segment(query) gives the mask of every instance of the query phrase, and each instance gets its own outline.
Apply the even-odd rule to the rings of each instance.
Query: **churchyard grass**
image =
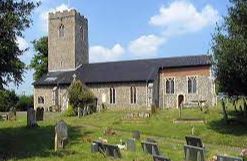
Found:
[[[42,160],[46,161],[61,160],[67,161],[72,160],[85,160],[91,161],[111,160],[108,158],[104,158],[100,153],[91,153],[91,147],[90,142],[101,137],[108,140],[111,144],[120,143],[120,138],[124,141],[132,137],[132,131],[137,130],[141,130],[141,140],[137,142],[137,151],[133,152],[121,151],[122,155],[122,160],[131,160],[135,159],[139,161],[147,161],[152,160],[151,156],[142,152],[140,141],[150,137],[155,139],[158,143],[160,152],[174,161],[182,161],[184,157],[183,145],[185,144],[185,135],[191,135],[192,127],[195,135],[201,137],[206,148],[206,154],[207,158],[211,158],[214,154],[225,154],[239,156],[241,149],[246,147],[247,141],[247,128],[243,124],[225,126],[222,117],[221,108],[212,108],[206,114],[197,109],[187,109],[182,111],[183,118],[197,118],[204,119],[207,123],[173,123],[174,119],[178,118],[179,112],[177,109],[169,110],[163,110],[155,114],[150,118],[134,121],[129,121],[123,118],[127,112],[125,111],[108,111],[101,113],[96,113],[82,118],[72,117],[65,117],[58,113],[45,113],[44,121],[38,122],[39,128],[30,129],[26,128],[26,113],[17,113],[17,121],[4,121],[0,122],[0,156],[4,153],[10,156],[11,160],[25,160],[29,161],[34,160]],[[54,127],[56,122],[62,119],[69,125],[69,142],[65,149],[57,152],[54,151]],[[103,133],[106,128],[111,128],[115,130],[116,135],[106,137]]]

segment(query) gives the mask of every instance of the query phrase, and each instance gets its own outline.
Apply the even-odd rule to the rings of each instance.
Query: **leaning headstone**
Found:
[[[204,148],[188,145],[184,145],[185,161],[205,161],[205,150]]]
[[[201,138],[194,136],[187,136],[185,137],[187,145],[195,146],[203,148],[203,144]]]
[[[158,144],[157,143],[149,142],[141,142],[141,144],[143,151],[149,154],[154,155],[160,155],[159,148],[158,149]]]
[[[155,155],[153,155],[153,161],[172,161],[170,159],[163,156]]]
[[[243,158],[236,157],[228,156],[217,155],[217,161],[243,161]]]
[[[8,115],[8,120],[12,121],[15,120],[16,120],[16,109],[17,108],[13,107],[11,108],[10,109],[10,110],[7,115]]]
[[[39,121],[43,121],[44,115],[44,108],[39,108],[39,106],[36,110],[36,120]]]
[[[136,150],[136,146],[135,139],[128,139],[127,142],[127,150],[130,151],[135,152]]]
[[[36,122],[36,114],[34,113],[36,113],[34,109],[33,108],[29,108],[27,111],[27,127],[31,128],[36,127],[38,126]]]
[[[137,130],[135,131],[133,131],[133,137],[134,139],[139,140],[140,138],[140,136],[141,132]]]
[[[59,149],[63,149],[68,139],[68,128],[66,123],[62,120],[61,120],[56,124],[55,129],[55,151],[57,151]]]

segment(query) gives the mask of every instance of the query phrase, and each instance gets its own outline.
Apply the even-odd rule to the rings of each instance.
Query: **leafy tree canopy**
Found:
[[[34,69],[35,71],[34,76],[34,80],[36,80],[40,79],[42,75],[48,72],[48,37],[46,36],[36,40],[35,40],[32,42],[36,53],[32,59],[31,62],[30,67]]]
[[[18,46],[17,41],[17,36],[23,37],[22,32],[27,28],[29,28],[32,21],[30,18],[31,13],[35,7],[39,6],[39,3],[33,2],[26,0],[0,0],[0,25],[1,23],[0,32],[0,90],[7,86],[9,82],[14,82],[17,86],[23,81],[22,76],[25,68],[25,64],[18,58],[28,49],[21,50]]]
[[[9,111],[11,107],[15,107],[17,102],[18,102],[18,97],[15,93],[14,91],[4,90],[0,90],[0,111],[3,112]]]
[[[219,91],[226,92],[230,95],[247,95],[247,0],[230,0],[231,5],[228,9],[228,15],[223,18],[223,25],[217,26],[216,31],[213,37],[212,51],[214,56],[215,70],[216,77],[219,84]]]

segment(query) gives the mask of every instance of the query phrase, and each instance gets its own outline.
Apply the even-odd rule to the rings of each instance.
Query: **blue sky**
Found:
[[[213,34],[216,22],[221,23],[222,18],[227,12],[227,7],[231,4],[226,0],[137,0],[68,0],[42,0],[41,6],[32,13],[33,25],[24,32],[24,38],[17,38],[20,48],[30,47],[30,49],[20,58],[28,65],[34,54],[32,47],[31,41],[47,35],[47,13],[71,8],[75,9],[88,18],[89,24],[89,43],[90,47],[89,56],[90,62],[97,62],[138,59],[177,56],[190,55],[207,54],[210,48],[211,36]],[[17,88],[12,84],[8,85],[10,89],[15,89],[18,94],[32,94],[33,90],[32,81],[33,83],[33,70],[28,70],[24,75],[24,82]]]

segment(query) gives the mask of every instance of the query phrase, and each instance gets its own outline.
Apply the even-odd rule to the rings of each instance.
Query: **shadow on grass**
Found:
[[[54,126],[48,125],[47,126],[43,126],[32,129],[26,128],[25,126],[13,128],[4,128],[0,129],[0,160],[16,159],[20,159],[32,157],[43,157],[56,156],[61,157],[65,155],[75,154],[75,152],[66,150],[62,150],[58,152],[54,152]],[[72,141],[75,139],[80,136],[80,132],[77,128],[71,127],[69,125],[69,136],[74,136],[68,139]]]
[[[211,129],[217,132],[224,134],[229,134],[233,135],[238,136],[246,135],[247,133],[247,124],[246,120],[238,117],[230,118],[227,125],[225,121],[223,118],[221,119],[210,121],[208,124],[210,129]]]

